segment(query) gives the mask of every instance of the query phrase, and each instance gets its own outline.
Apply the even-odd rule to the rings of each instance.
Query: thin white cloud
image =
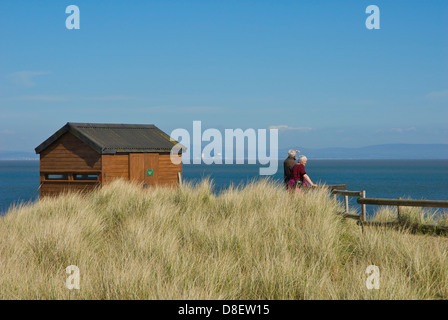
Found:
[[[374,132],[377,133],[395,133],[402,134],[408,132],[415,132],[417,129],[414,127],[409,127],[407,128],[399,128],[381,129]]]
[[[15,133],[15,132],[8,129],[4,129],[0,131],[0,134],[3,135],[11,135]]]
[[[6,76],[13,83],[20,86],[31,87],[35,86],[36,84],[34,80],[34,78],[41,75],[45,75],[50,73],[51,72],[43,71],[21,71],[13,73],[12,73]]]
[[[72,97],[68,96],[48,95],[34,95],[32,96],[23,96],[12,98],[10,100],[29,101],[122,101],[138,99],[136,97],[120,96],[109,96],[87,97]]]
[[[218,107],[204,106],[192,106],[188,107],[170,106],[155,106],[151,107],[139,108],[139,111],[146,112],[165,112],[169,111],[169,112],[193,114],[200,113],[216,113],[222,111],[222,108]]]
[[[81,98],[81,100],[94,101],[118,101],[133,100],[137,99],[136,97],[119,95],[115,95],[117,96],[107,96],[89,97]]]
[[[67,97],[62,96],[44,95],[35,95],[33,96],[24,96],[13,98],[12,99],[12,100],[27,101],[66,101],[68,100]]]
[[[273,125],[269,126],[269,129],[277,129],[280,131],[294,131],[305,132],[305,133],[314,130],[310,127],[293,127],[286,125]]]
[[[443,99],[448,99],[448,89],[444,89],[446,90],[439,91],[435,91],[431,92],[426,95],[426,98],[431,99],[436,99],[434,100]]]

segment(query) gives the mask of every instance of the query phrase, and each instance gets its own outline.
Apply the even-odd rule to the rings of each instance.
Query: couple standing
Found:
[[[284,162],[284,179],[285,185],[288,190],[299,189],[303,186],[312,187],[316,186],[311,180],[307,174],[305,170],[305,166],[307,162],[307,158],[303,155],[299,156],[298,163],[296,163],[296,159],[297,153],[301,152],[298,150],[288,150],[288,158]]]

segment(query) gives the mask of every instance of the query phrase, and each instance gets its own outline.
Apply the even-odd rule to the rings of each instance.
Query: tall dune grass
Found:
[[[325,190],[313,190],[302,195],[287,194],[282,187],[265,179],[242,187],[232,187],[218,195],[213,195],[211,181],[205,180],[198,185],[185,185],[180,188],[154,188],[145,190],[124,181],[117,181],[91,194],[68,194],[55,198],[45,198],[33,205],[13,207],[0,221],[0,299],[448,299],[448,238],[411,234],[406,229],[398,230],[359,227],[353,222],[334,213],[342,209]],[[80,290],[68,290],[65,285],[67,276],[64,269],[70,265],[79,266],[81,276]],[[380,290],[367,290],[366,285],[366,267],[374,264],[380,268]]]

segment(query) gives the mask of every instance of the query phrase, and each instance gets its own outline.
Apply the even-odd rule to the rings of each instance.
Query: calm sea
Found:
[[[347,190],[366,190],[367,197],[386,198],[403,198],[441,200],[448,200],[448,160],[314,160],[310,159],[307,164],[306,169],[313,182],[322,182],[328,184],[347,184]],[[4,213],[11,204],[23,201],[35,201],[39,195],[36,191],[39,185],[39,161],[0,161],[0,213]],[[196,182],[205,177],[213,179],[216,193],[232,184],[246,183],[251,180],[259,178],[259,165],[202,165],[183,165],[183,180]],[[275,180],[283,181],[283,164],[280,160],[277,174],[271,177]]]

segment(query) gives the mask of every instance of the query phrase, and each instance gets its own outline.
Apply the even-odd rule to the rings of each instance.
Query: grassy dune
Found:
[[[412,233],[405,229],[365,228],[364,232],[353,222],[334,213],[342,208],[323,190],[314,190],[301,196],[286,194],[282,187],[268,181],[259,181],[242,188],[232,188],[218,196],[212,195],[210,182],[204,181],[196,187],[187,185],[177,189],[158,188],[143,190],[129,183],[119,181],[89,195],[69,194],[53,199],[46,198],[32,205],[12,208],[0,221],[0,299],[275,299],[448,299],[448,238]],[[65,286],[67,275],[64,269],[70,265],[79,266],[81,276],[80,290],[68,290]],[[380,268],[380,290],[368,290],[365,283],[367,278],[366,267],[374,264]],[[382,218],[390,216],[391,212],[381,212]]]

